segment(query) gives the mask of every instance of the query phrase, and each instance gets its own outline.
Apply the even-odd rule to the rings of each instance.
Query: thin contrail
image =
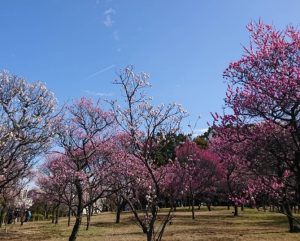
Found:
[[[87,80],[93,77],[97,76],[97,75],[107,71],[115,67],[115,65],[112,65],[108,66],[92,74],[88,76],[85,80]]]

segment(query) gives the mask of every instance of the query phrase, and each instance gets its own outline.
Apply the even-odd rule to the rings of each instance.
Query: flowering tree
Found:
[[[236,142],[251,137],[253,141],[266,139],[266,136],[259,135],[261,130],[259,123],[265,125],[264,130],[268,127],[273,128],[268,130],[269,134],[274,129],[279,133],[284,133],[286,143],[280,142],[275,143],[281,148],[265,151],[268,154],[263,158],[257,158],[261,163],[271,159],[266,156],[271,154],[283,163],[289,174],[288,175],[294,177],[294,184],[295,200],[298,204],[300,200],[300,128],[299,124],[300,112],[299,98],[300,88],[299,82],[300,64],[300,35],[299,31],[290,26],[283,31],[278,31],[272,26],[260,22],[256,23],[251,23],[247,27],[251,35],[250,47],[245,49],[243,57],[238,61],[231,63],[224,73],[224,77],[229,81],[225,102],[231,113],[219,118],[216,114],[214,119],[222,119],[222,123],[223,127],[233,127],[235,133]],[[289,217],[290,231],[294,231],[293,218],[289,214],[291,201],[287,196],[282,200],[286,215]],[[284,157],[283,154],[287,148],[287,144],[292,147]],[[265,163],[272,164],[268,161]],[[256,125],[255,129],[252,125]]]
[[[259,177],[260,183],[257,184],[258,193],[261,192],[262,187],[266,187],[265,192],[269,198],[276,201],[283,207],[278,210],[287,216],[290,225],[290,229],[294,227],[293,222],[300,223],[293,216],[290,206],[300,203],[297,197],[297,189],[299,184],[297,183],[295,174],[290,169],[294,159],[294,154],[297,149],[289,132],[271,122],[265,122],[254,125],[251,130],[251,131],[259,133],[253,134],[253,142],[251,146],[248,142],[248,147],[245,154],[247,163],[251,170]],[[252,191],[254,186],[256,185],[252,185]]]
[[[56,104],[53,94],[40,82],[28,83],[23,79],[7,72],[0,72],[0,128],[1,132],[0,141],[0,192],[3,192],[5,188],[16,181],[16,179],[20,179],[28,175],[33,164],[34,159],[49,148],[51,143],[51,138],[53,137],[55,120],[54,111]]]
[[[112,141],[113,145],[112,146],[110,158],[111,164],[109,171],[110,181],[114,190],[113,194],[109,197],[109,201],[113,203],[116,209],[116,223],[120,223],[120,216],[122,211],[125,207],[127,203],[126,199],[134,193],[137,189],[138,183],[136,177],[140,171],[139,164],[134,156],[130,152],[132,149],[130,137],[129,135],[123,132],[118,132],[113,136]]]
[[[265,122],[240,128],[229,126],[221,126],[215,128],[217,137],[212,140],[212,146],[222,159],[222,165],[227,176],[226,180],[230,199],[237,204],[242,204],[248,202],[258,205],[260,201],[264,207],[266,200],[257,200],[263,197],[278,202],[282,207],[283,213],[293,220],[292,214],[287,205],[290,201],[293,205],[295,201],[295,191],[296,187],[295,178],[289,170],[289,166],[293,156],[293,143],[286,131],[282,132],[282,128],[278,128],[274,123]]]
[[[73,170],[69,168],[68,163],[68,159],[66,159],[64,155],[58,154],[52,154],[47,157],[46,161],[40,168],[40,174],[38,177],[37,183],[39,187],[39,192],[38,198],[34,201],[40,201],[41,197],[45,202],[45,198],[52,203],[53,213],[52,219],[54,223],[54,217],[56,216],[55,222],[57,225],[58,219],[58,212],[60,204],[64,204],[68,206],[68,227],[70,224],[70,219],[72,207],[76,194],[74,185]],[[56,210],[56,215],[53,214]]]
[[[220,128],[215,127],[216,135],[210,142],[210,146],[213,151],[219,156],[220,163],[220,167],[222,171],[223,175],[221,183],[221,190],[225,195],[229,205],[233,205],[234,209],[234,216],[238,216],[238,206],[244,207],[243,206],[247,201],[246,195],[249,181],[252,180],[253,175],[250,171],[246,164],[245,159],[245,146],[241,140],[237,141],[238,136],[234,136],[236,135],[235,128],[231,127],[226,127],[221,126]]]
[[[73,183],[75,187],[77,200],[76,201],[76,220],[69,240],[76,240],[82,217],[83,209],[87,207],[105,195],[105,193],[110,189],[106,182],[107,173],[108,157],[110,153],[110,140],[113,130],[114,117],[112,113],[101,110],[99,102],[95,104],[90,100],[83,98],[71,105],[67,107],[67,113],[61,121],[58,133],[58,143],[63,148],[63,152],[61,153],[67,161],[67,169],[72,172],[73,179]],[[86,196],[88,192],[87,187],[91,187],[92,184],[94,187],[92,194],[87,200]]]
[[[126,197],[126,200],[130,206],[138,223],[147,237],[147,241],[157,240],[161,240],[164,229],[170,217],[171,209],[169,215],[165,218],[160,230],[156,231],[155,226],[157,218],[160,199],[162,195],[162,183],[165,172],[163,168],[158,167],[155,163],[154,157],[158,148],[157,141],[159,135],[162,139],[167,134],[177,133],[180,127],[181,120],[184,118],[185,114],[181,107],[176,104],[171,104],[166,106],[162,105],[155,107],[149,103],[149,98],[147,98],[144,91],[149,85],[148,80],[149,76],[145,73],[137,74],[133,72],[133,68],[130,66],[120,72],[119,77],[114,83],[121,87],[122,93],[125,99],[123,107],[119,106],[117,102],[112,102],[112,106],[116,115],[116,121],[121,129],[130,137],[130,148],[129,153],[131,157],[132,163],[136,163],[138,172],[135,175],[135,179],[140,185],[137,191]],[[138,212],[136,203],[140,201],[142,196],[144,196],[144,204],[142,214]]]
[[[217,156],[213,154],[210,150],[204,150],[200,149],[196,143],[188,140],[176,149],[176,154],[178,162],[181,164],[182,168],[181,172],[185,173],[184,182],[184,188],[187,195],[191,201],[192,211],[192,219],[195,219],[195,210],[194,212],[195,200],[197,198],[206,199],[207,202],[209,202],[210,195],[215,192],[217,186],[218,180],[221,176],[221,170],[219,166]]]

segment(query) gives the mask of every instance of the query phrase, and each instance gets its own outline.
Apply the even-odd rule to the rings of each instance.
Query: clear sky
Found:
[[[0,69],[6,69],[15,74],[25,77],[28,81],[41,80],[54,92],[60,103],[84,96],[108,98],[118,98],[119,92],[111,83],[116,77],[116,71],[130,64],[134,65],[136,70],[150,73],[152,86],[151,94],[157,103],[177,102],[182,104],[190,114],[189,120],[193,125],[198,115],[202,116],[197,126],[199,130],[207,127],[206,122],[211,122],[210,112],[221,112],[226,88],[221,74],[231,61],[239,59],[242,54],[242,46],[249,44],[249,36],[244,26],[251,21],[257,21],[260,17],[264,22],[273,24],[279,28],[283,28],[289,24],[299,27],[300,19],[300,0],[145,0],[0,0]]]

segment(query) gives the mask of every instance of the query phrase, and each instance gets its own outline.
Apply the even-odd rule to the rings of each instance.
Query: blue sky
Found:
[[[300,1],[294,0],[239,0],[181,0],[50,0],[46,1],[34,0],[0,0],[1,7],[0,16],[0,54],[0,69],[6,69],[15,74],[25,77],[28,81],[41,80],[54,92],[60,104],[85,95],[94,98],[119,98],[119,91],[111,83],[116,77],[116,71],[130,64],[134,65],[136,70],[150,73],[152,86],[151,94],[156,103],[180,102],[190,114],[189,120],[193,125],[198,115],[202,116],[196,128],[203,129],[207,127],[206,122],[211,122],[210,112],[221,112],[226,88],[221,74],[231,61],[239,59],[242,54],[242,46],[249,44],[249,36],[244,26],[251,21],[257,21],[260,17],[264,22],[273,24],[279,28],[283,28],[289,24],[299,27],[300,19]]]

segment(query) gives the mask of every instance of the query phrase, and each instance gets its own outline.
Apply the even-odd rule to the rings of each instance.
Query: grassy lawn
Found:
[[[283,241],[296,240],[300,240],[300,233],[296,234],[292,234],[288,232],[288,227],[286,218],[281,214],[266,212],[260,212],[250,209],[245,209],[245,211],[240,213],[240,217],[233,217],[230,209],[229,211],[224,208],[215,208],[209,213],[204,207],[203,210],[197,211],[196,219],[192,221],[190,212],[183,210],[177,211],[173,219],[173,223],[167,226],[163,240],[168,241],[185,241],[208,240],[226,241],[229,240],[244,240],[248,241],[265,240],[278,240]],[[83,220],[82,227],[79,233],[78,240],[88,241],[135,241],[146,240],[140,229],[135,223],[130,213],[123,213],[121,219],[121,224],[114,224],[114,213],[104,213],[92,217],[92,223],[89,231],[85,231],[85,217]],[[72,228],[67,226],[65,218],[61,218],[58,225],[51,224],[49,221],[45,221],[25,223],[22,227],[18,224],[8,225],[6,233],[4,226],[0,230],[0,240],[22,240],[26,241],[33,240],[48,240],[67,240]]]

